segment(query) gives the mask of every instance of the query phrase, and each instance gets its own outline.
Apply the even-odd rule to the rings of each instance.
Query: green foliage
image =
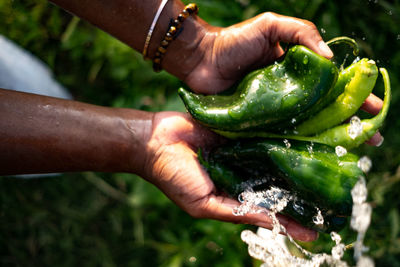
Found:
[[[43,266],[53,265],[60,266],[249,266],[257,264],[248,257],[246,245],[239,238],[240,230],[250,227],[207,220],[196,220],[191,218],[173,204],[154,187],[136,176],[125,174],[103,174],[83,173],[79,174],[65,174],[60,177],[25,180],[10,178],[0,178],[0,265]],[[364,147],[356,152],[370,156],[375,164],[369,177],[370,200],[374,207],[372,223],[366,237],[366,243],[378,266],[400,266],[399,192],[400,138],[398,134],[400,106],[399,78],[400,68],[400,1],[368,0],[327,1],[317,0],[231,0],[198,0],[201,17],[215,26],[228,26],[266,11],[304,18],[315,23],[325,40],[342,35],[354,38],[361,44],[362,56],[374,59],[379,65],[388,68],[392,82],[393,102],[383,133],[386,140],[380,148]],[[152,111],[167,110],[183,110],[183,106],[175,92],[182,83],[167,73],[154,74],[148,62],[144,62],[140,54],[101,31],[43,0],[1,0],[0,5],[0,33],[33,53],[50,66],[58,80],[69,89],[77,100],[102,105],[127,107]],[[314,251],[329,251],[332,244],[327,236],[321,236],[319,240],[303,245]],[[354,241],[354,233],[349,228],[341,233],[348,244]],[[378,78],[377,94],[382,96],[383,88]],[[351,249],[345,255],[351,263]]]

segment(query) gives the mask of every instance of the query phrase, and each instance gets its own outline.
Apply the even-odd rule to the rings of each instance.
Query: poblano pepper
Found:
[[[276,63],[265,68],[254,71],[246,76],[232,95],[211,95],[207,96],[194,94],[182,88],[179,89],[179,93],[187,109],[196,120],[208,127],[228,131],[242,131],[271,129],[279,127],[279,123],[285,123],[295,118],[297,123],[311,115],[310,111],[314,113],[323,108],[325,104],[325,97],[332,91],[338,75],[338,70],[332,62],[303,46],[295,45],[288,50],[283,61]]]
[[[326,232],[339,230],[345,223],[346,219],[342,217],[351,215],[352,202],[351,193],[352,188],[363,173],[357,166],[358,158],[355,154],[348,153],[341,157],[337,156],[333,148],[328,146],[306,142],[292,141],[285,143],[281,140],[263,139],[234,141],[213,150],[204,159],[200,157],[201,162],[206,168],[218,188],[235,197],[247,187],[244,181],[264,179],[264,184],[256,186],[258,190],[272,186],[279,187],[290,191],[293,195],[297,196],[297,200],[290,201],[282,213],[290,216],[305,226]],[[313,223],[312,219],[317,213],[317,207],[324,217],[324,225],[317,225]],[[301,202],[301,212],[297,207]]]
[[[348,133],[353,130],[350,123],[336,126],[328,129],[314,136],[307,136],[284,134],[279,134],[264,132],[253,132],[249,133],[243,132],[230,132],[215,130],[218,133],[231,139],[258,137],[271,138],[284,138],[319,143],[325,144],[333,147],[342,146],[349,149],[357,147],[371,138],[379,129],[383,124],[387,115],[390,106],[391,94],[390,81],[388,73],[386,69],[380,68],[384,83],[385,89],[385,95],[382,109],[380,111],[376,116],[370,119],[365,119],[360,122],[360,127],[359,132],[355,137]],[[357,79],[353,81],[360,86]]]

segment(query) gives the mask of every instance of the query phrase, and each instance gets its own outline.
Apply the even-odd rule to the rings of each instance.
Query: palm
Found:
[[[221,141],[219,137],[213,133],[192,121],[188,115],[174,112],[164,112],[156,114],[153,123],[153,133],[148,145],[150,155],[148,164],[149,168],[147,175],[148,179],[157,186],[171,199],[183,209],[194,217],[203,218],[208,218],[239,223],[247,223],[269,228],[271,228],[271,219],[265,214],[248,214],[244,216],[234,216],[232,212],[234,207],[240,204],[235,200],[217,194],[217,190],[206,172],[197,160],[196,152],[200,147],[205,148],[210,147]],[[316,236],[314,232],[304,228],[293,221],[280,216],[281,221],[295,238],[306,241],[313,240]]]

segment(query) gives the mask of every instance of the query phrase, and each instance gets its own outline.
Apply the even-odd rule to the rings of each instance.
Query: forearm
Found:
[[[141,174],[145,159],[145,147],[151,131],[152,119],[152,113],[133,110],[101,107],[78,102],[0,89],[0,174],[44,173],[55,172],[90,171],[123,172],[132,172]]]
[[[161,0],[116,0],[110,1],[88,0],[49,0],[77,16],[82,18],[102,29],[141,53],[143,50],[146,37],[154,17],[160,4]],[[184,21],[183,29],[180,35],[169,45],[161,66],[167,71],[179,78],[184,79],[185,77],[202,58],[201,52],[195,52],[209,27],[206,23],[196,16],[191,16]],[[168,26],[171,19],[175,19],[179,13],[183,10],[184,5],[181,1],[169,0],[164,8],[155,26],[149,46],[147,54],[149,58],[153,58],[168,29]]]

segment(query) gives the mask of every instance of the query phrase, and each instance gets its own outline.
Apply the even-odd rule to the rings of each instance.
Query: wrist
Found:
[[[162,59],[161,65],[163,69],[175,76],[181,80],[185,80],[185,78],[195,67],[203,57],[204,53],[201,45],[210,26],[196,15],[192,15],[183,21],[179,35],[174,40],[170,42],[165,54]],[[169,24],[171,20],[175,20],[180,12],[185,8],[184,4],[179,1],[170,1],[163,10],[153,34],[152,40],[149,46],[148,53],[149,58],[154,58],[157,51],[168,30]]]
[[[117,159],[118,171],[134,173],[144,178],[149,155],[147,146],[152,134],[153,121],[154,113],[144,111],[128,109],[120,109],[116,109],[116,113],[120,121],[118,131],[123,133],[122,142],[129,145],[124,146],[123,157],[119,155],[115,155],[114,159]]]

